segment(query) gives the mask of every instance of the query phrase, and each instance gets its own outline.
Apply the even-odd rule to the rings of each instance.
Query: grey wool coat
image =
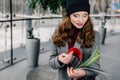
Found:
[[[67,64],[60,65],[59,61],[58,60],[58,55],[60,55],[62,53],[66,53],[68,50],[68,43],[65,43],[67,44],[63,47],[57,47],[51,40],[52,55],[50,55],[49,62],[50,67],[54,69],[58,70],[57,73],[55,80],[72,80],[69,76],[68,78],[67,71],[67,67],[71,66],[75,68],[77,66],[79,65],[77,64],[82,64],[81,63],[86,61],[91,55],[96,48],[97,47],[99,47],[99,34],[96,30],[95,32],[95,40],[92,46],[93,47],[88,48],[84,48],[84,49],[80,47],[80,44],[76,41],[74,45],[74,47],[75,47],[81,50],[83,55],[82,59],[83,60],[79,63],[79,61],[74,55],[73,57],[70,63],[71,64],[65,65]],[[95,78],[98,73],[88,70],[84,70],[86,71],[86,77],[85,75],[84,79],[78,79],[81,80],[95,80]],[[100,67],[99,60],[97,61],[93,64],[88,67],[90,68],[100,69]]]

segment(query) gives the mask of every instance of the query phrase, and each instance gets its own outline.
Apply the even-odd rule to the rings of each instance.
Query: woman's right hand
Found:
[[[67,54],[65,53],[63,53],[58,56],[58,60],[63,63],[65,64],[69,64],[72,58],[73,52],[72,50],[71,52]]]

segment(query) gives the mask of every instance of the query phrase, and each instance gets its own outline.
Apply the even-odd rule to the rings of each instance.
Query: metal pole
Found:
[[[106,0],[105,3],[106,3],[105,6],[104,11],[104,15],[102,21],[102,26],[100,30],[101,32],[101,44],[104,44],[105,42],[106,35],[107,31],[107,28],[105,28],[106,21],[107,13],[108,4],[108,0]]]
[[[10,0],[10,28],[11,34],[10,32],[11,38],[11,62],[10,60],[11,64],[12,66],[13,64],[13,38],[12,25],[12,19],[13,21],[12,16],[12,0]]]

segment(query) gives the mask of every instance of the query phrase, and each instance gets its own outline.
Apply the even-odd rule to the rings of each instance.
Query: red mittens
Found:
[[[68,51],[69,54],[72,50],[73,51],[73,55],[75,55],[79,60],[80,62],[82,58],[82,52],[77,48],[70,48]]]

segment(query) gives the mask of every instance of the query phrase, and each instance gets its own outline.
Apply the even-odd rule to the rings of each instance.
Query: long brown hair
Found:
[[[53,39],[53,43],[59,47],[61,46],[65,46],[65,43],[69,41],[68,40],[70,37],[71,32],[73,28],[69,17],[65,17],[67,18],[64,18],[60,24],[58,26],[57,30],[54,35],[52,39]],[[79,42],[80,43],[82,47],[91,47],[92,44],[94,40],[95,34],[93,29],[93,25],[90,19],[90,18],[89,16],[88,20],[82,29],[79,30],[77,38],[77,42]]]

